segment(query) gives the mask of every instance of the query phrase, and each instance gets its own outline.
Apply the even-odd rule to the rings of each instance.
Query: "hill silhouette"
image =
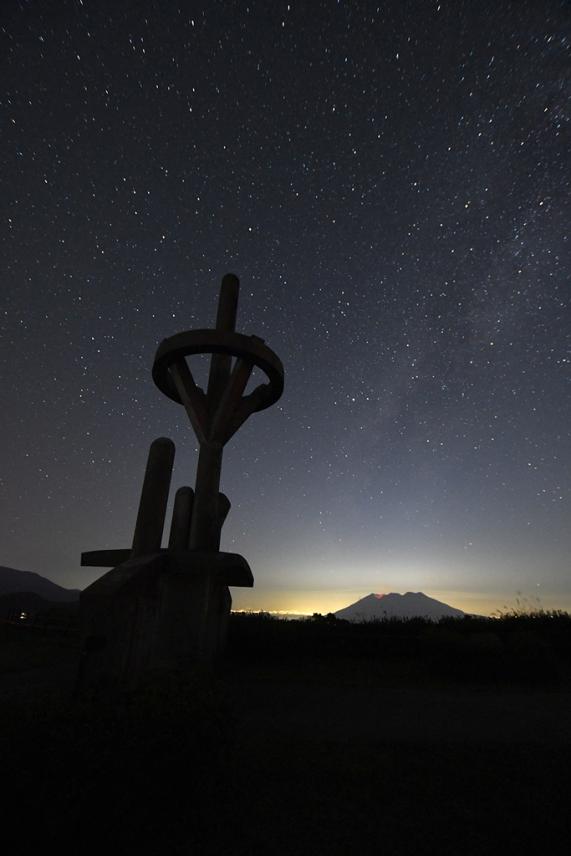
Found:
[[[0,596],[21,593],[35,594],[49,602],[73,602],[79,600],[80,590],[67,589],[58,585],[36,573],[23,571],[3,566],[0,566]]]
[[[402,595],[398,593],[380,594],[372,593],[335,613],[335,617],[354,622],[359,622],[397,618],[401,619],[418,618],[426,618],[434,620],[455,617],[460,618],[466,615],[463,611],[432,598],[421,592],[408,592]]]

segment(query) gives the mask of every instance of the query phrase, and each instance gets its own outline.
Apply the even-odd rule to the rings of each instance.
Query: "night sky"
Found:
[[[171,436],[178,447],[172,488],[194,483],[197,446],[184,410],[158,392],[149,374],[159,340],[186,329],[213,326],[220,279],[229,270],[241,278],[238,331],[263,337],[285,365],[285,392],[277,406],[252,416],[226,448],[221,485],[233,503],[221,547],[247,556],[256,580],[255,590],[233,590],[235,607],[307,612],[337,609],[370,592],[420,590],[464,609],[487,612],[515,601],[517,591],[546,607],[571,608],[569,239],[571,168],[571,5],[553,0],[406,2],[150,2],[146,0],[4,0],[0,10],[2,371],[0,564],[38,572],[65,586],[83,588],[103,571],[80,567],[81,550],[130,546],[148,447],[155,436]]]

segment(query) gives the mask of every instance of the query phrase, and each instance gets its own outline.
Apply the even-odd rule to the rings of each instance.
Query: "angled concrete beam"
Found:
[[[169,367],[169,372],[199,442],[205,442],[208,419],[208,414],[205,394],[196,384],[185,358],[181,357]]]
[[[212,420],[209,435],[211,441],[224,443],[226,434],[229,429],[232,417],[241,399],[250,377],[253,369],[253,362],[243,358],[237,358],[225,390],[219,402]]]

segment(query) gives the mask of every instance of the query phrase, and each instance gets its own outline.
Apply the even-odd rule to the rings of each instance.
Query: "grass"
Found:
[[[396,622],[359,626],[324,618],[303,622],[285,622],[263,616],[232,615],[227,658],[216,672],[200,669],[152,675],[135,691],[72,702],[68,684],[58,683],[61,665],[73,672],[78,640],[34,637],[20,627],[0,627],[0,676],[13,681],[19,667],[24,686],[35,668],[53,669],[54,680],[16,695],[0,689],[0,753],[7,796],[3,803],[3,842],[17,841],[9,852],[29,852],[37,843],[56,842],[59,850],[85,854],[118,849],[140,853],[245,854],[359,854],[565,852],[570,830],[567,801],[569,743],[535,739],[532,728],[528,739],[517,742],[489,738],[479,709],[503,712],[505,699],[520,718],[545,722],[568,698],[571,622],[568,615],[506,616],[498,621]],[[469,740],[398,738],[387,712],[396,701],[414,729],[425,720],[464,715],[483,731]]]
[[[422,619],[380,621],[354,624],[327,616],[315,616],[312,620],[282,621],[263,614],[252,615],[238,614],[232,616],[229,654],[231,659],[259,663],[301,664],[308,659],[329,663],[336,667],[340,660],[352,660],[358,669],[364,664],[375,672],[380,680],[383,676],[400,676],[404,682],[424,683],[448,681],[453,684],[488,683],[495,685],[521,685],[555,687],[568,684],[571,668],[571,618],[566,612],[540,612],[521,614],[509,613],[494,621],[481,618],[445,619],[437,623]]]
[[[0,675],[21,673],[27,670],[50,666],[56,663],[72,659],[79,650],[79,639],[77,633],[70,636],[62,636],[58,634],[47,634],[36,632],[35,628],[22,625],[17,625],[6,623],[0,621]]]

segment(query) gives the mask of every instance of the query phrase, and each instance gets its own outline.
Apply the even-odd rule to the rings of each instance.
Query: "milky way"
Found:
[[[129,546],[148,445],[155,436],[171,436],[177,444],[174,484],[193,483],[197,448],[184,412],[155,388],[149,374],[158,341],[184,329],[213,325],[220,277],[229,270],[241,277],[238,330],[263,336],[286,365],[286,392],[277,406],[252,417],[226,449],[221,485],[233,503],[222,546],[246,555],[257,579],[254,593],[235,593],[237,605],[309,609],[351,602],[346,592],[419,590],[456,593],[455,604],[540,594],[545,605],[571,606],[569,510],[570,420],[569,211],[571,119],[571,12],[568,3],[544,2],[176,3],[57,0],[1,4],[1,191],[2,323],[2,564],[43,573],[64,585],[83,587],[99,573],[78,567],[82,549]]]

